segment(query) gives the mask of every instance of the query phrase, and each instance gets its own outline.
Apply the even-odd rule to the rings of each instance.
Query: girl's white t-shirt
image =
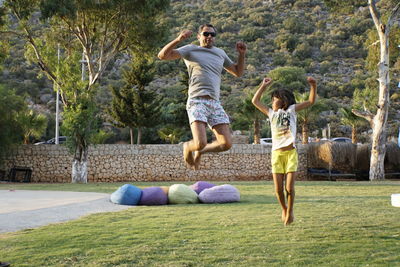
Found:
[[[296,129],[297,118],[295,110],[295,103],[294,105],[289,106],[287,110],[280,109],[275,111],[269,108],[268,116],[270,121],[271,126],[272,142],[272,150],[276,150],[280,148],[288,146],[293,143],[294,147],[295,145],[296,134],[297,128]]]

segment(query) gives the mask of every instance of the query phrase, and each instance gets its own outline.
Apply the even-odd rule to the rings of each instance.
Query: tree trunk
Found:
[[[308,144],[308,127],[306,123],[302,124],[302,144]]]
[[[256,144],[260,144],[260,120],[257,118],[256,117],[253,123],[254,131],[254,142],[252,143]]]
[[[352,126],[352,142],[353,144],[357,144],[357,138],[356,131],[356,127]]]
[[[137,144],[141,144],[142,132],[142,130],[139,126],[138,128],[138,133],[137,140]]]
[[[373,121],[373,130],[372,143],[370,167],[369,180],[375,180],[384,179],[384,161],[386,150],[386,130],[388,113],[389,103],[389,85],[390,81],[389,74],[389,40],[388,35],[385,34],[385,31],[379,31],[381,51],[380,52],[381,55],[379,67],[379,92],[378,109]]]
[[[72,173],[71,175],[72,179],[72,183],[87,183],[87,177],[88,173],[87,166],[87,161],[88,149],[87,147],[83,149],[79,149],[79,157],[75,157],[72,166]]]
[[[87,168],[87,161],[80,161],[76,159],[75,159],[72,165],[72,183],[87,183],[87,177],[88,173]]]
[[[132,128],[130,128],[130,142],[132,146],[134,143],[134,133]]]

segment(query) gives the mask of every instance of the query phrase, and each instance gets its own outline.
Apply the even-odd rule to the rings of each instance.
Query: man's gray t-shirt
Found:
[[[222,49],[213,46],[212,48],[207,48],[191,44],[178,48],[177,50],[183,59],[188,69],[189,77],[189,99],[200,96],[209,96],[214,99],[219,101],[220,93],[221,75],[223,68],[229,67],[234,63]]]

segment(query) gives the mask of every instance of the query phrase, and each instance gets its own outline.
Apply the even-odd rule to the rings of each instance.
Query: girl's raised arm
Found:
[[[298,111],[306,108],[314,104],[316,99],[317,84],[315,79],[312,77],[307,77],[307,80],[310,85],[310,91],[309,100],[295,105],[295,110]]]
[[[263,113],[268,116],[269,109],[270,108],[261,103],[261,97],[267,87],[271,84],[272,80],[271,78],[264,78],[262,83],[256,92],[252,99],[252,102],[255,107]]]

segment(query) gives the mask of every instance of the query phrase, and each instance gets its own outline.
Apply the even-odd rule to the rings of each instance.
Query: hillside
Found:
[[[335,135],[348,135],[349,128],[341,126],[337,112],[338,107],[352,105],[354,91],[364,89],[368,78],[373,79],[375,74],[368,73],[366,66],[368,30],[374,26],[367,8],[361,8],[351,15],[331,14],[322,0],[248,0],[244,1],[232,0],[180,0],[171,0],[171,6],[165,19],[171,25],[169,40],[173,40],[182,29],[190,29],[196,32],[199,25],[205,23],[212,23],[218,30],[216,45],[225,50],[232,59],[236,60],[235,42],[242,40],[249,46],[246,61],[246,71],[243,77],[237,78],[225,73],[222,84],[222,100],[235,125],[236,114],[245,90],[253,90],[270,70],[283,66],[294,66],[303,68],[307,74],[315,77],[318,82],[318,93],[320,98],[326,98],[330,100],[329,108],[310,129],[315,130],[320,129],[330,123]],[[6,61],[0,81],[9,85],[21,94],[28,94],[33,104],[42,110],[48,110],[49,114],[54,113],[54,94],[51,83],[43,77],[37,78],[38,68],[30,65],[23,59],[23,43],[15,39],[11,55]],[[181,75],[186,71],[182,61],[166,62],[157,61],[158,75],[150,87],[166,97],[173,99],[184,86],[181,82]],[[98,101],[105,108],[110,103],[109,85],[119,85],[121,67],[127,60],[127,55],[121,55],[109,69],[106,77],[101,80]],[[400,98],[393,97],[391,112],[389,118],[389,135],[394,135],[398,129]],[[391,95],[400,95],[397,78],[400,73],[400,61],[394,65],[391,88]],[[190,40],[182,45],[192,42],[196,43],[196,39],[193,35]],[[368,130],[369,126],[364,126],[364,131]]]

